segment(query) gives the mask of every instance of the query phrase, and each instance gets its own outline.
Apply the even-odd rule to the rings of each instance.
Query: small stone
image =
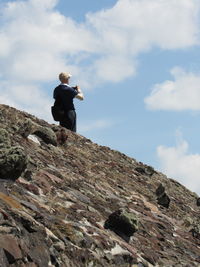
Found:
[[[13,231],[13,227],[4,226],[0,226],[0,233],[3,234],[9,234]]]
[[[66,250],[65,249],[65,247],[64,242],[60,241],[56,243],[55,242],[54,247],[58,252]]]

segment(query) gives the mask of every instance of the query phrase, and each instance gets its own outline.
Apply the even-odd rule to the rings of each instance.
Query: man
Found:
[[[54,93],[53,96],[55,100],[55,104],[53,105],[59,106],[64,111],[64,115],[62,119],[61,117],[60,124],[61,126],[66,128],[74,132],[76,132],[76,114],[73,99],[76,98],[80,100],[83,100],[84,98],[83,94],[79,86],[74,87],[70,87],[69,84],[69,80],[71,76],[71,74],[64,72],[63,72],[59,74],[59,79],[61,83],[61,84],[54,89]]]

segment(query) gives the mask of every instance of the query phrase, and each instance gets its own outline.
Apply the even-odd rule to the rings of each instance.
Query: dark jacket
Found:
[[[75,110],[75,108],[73,102],[74,97],[78,94],[77,90],[76,89],[65,84],[61,84],[55,88],[54,91],[53,96],[55,100],[55,106],[59,106],[62,107],[65,112],[67,112],[70,110]]]

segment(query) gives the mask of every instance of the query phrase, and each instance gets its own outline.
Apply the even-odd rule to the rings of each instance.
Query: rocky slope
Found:
[[[40,267],[57,266],[55,267],[102,266],[142,267],[149,266],[200,266],[200,201],[197,195],[191,192],[176,181],[168,178],[152,168],[107,147],[100,146],[81,136],[46,122],[26,113],[4,105],[0,105],[0,266]]]

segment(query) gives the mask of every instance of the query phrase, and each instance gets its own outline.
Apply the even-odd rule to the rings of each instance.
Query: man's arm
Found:
[[[80,100],[84,100],[84,96],[79,86],[76,86],[76,89],[78,93],[75,97],[76,98]]]

